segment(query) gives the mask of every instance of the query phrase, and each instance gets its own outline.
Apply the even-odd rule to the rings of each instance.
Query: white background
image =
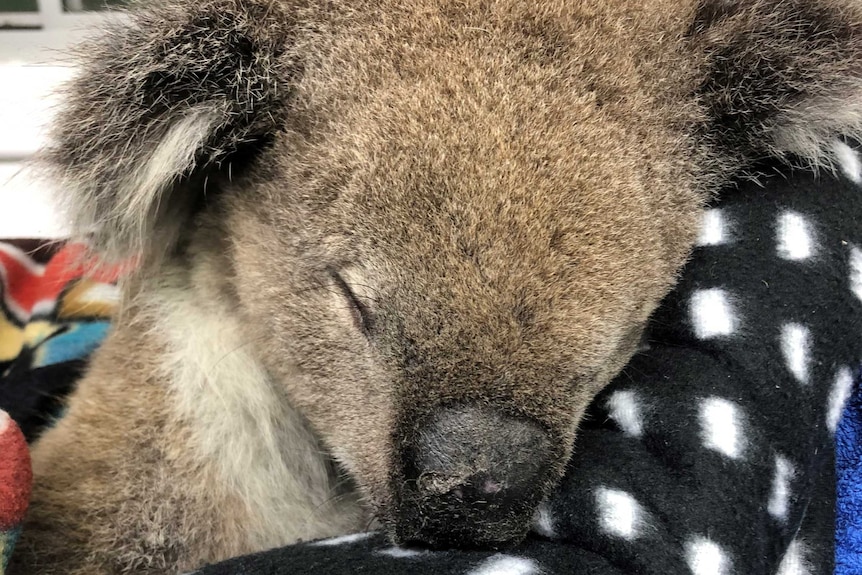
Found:
[[[58,207],[62,192],[55,182],[37,177],[37,173],[26,161],[45,141],[45,128],[61,96],[57,90],[74,72],[69,53],[69,47],[83,41],[104,16],[99,14],[63,14],[60,10],[60,0],[40,0],[40,12],[36,14],[0,15],[0,23],[27,24],[33,22],[43,25],[41,30],[0,30],[0,238],[59,238],[69,234],[68,220]]]

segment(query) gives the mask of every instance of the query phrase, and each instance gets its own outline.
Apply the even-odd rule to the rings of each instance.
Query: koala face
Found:
[[[566,76],[569,59],[561,56],[539,64],[500,60],[498,53],[518,53],[517,41],[503,33],[491,43],[478,32],[459,32],[451,45],[423,47],[418,55],[394,48],[365,64],[347,59],[356,43],[343,36],[328,56],[337,63],[306,70],[293,95],[304,116],[292,116],[260,162],[268,167],[265,179],[256,175],[226,194],[225,234],[234,246],[237,296],[251,323],[266,325],[267,365],[287,387],[290,397],[365,491],[398,540],[447,545],[468,542],[499,545],[523,537],[536,504],[561,475],[586,405],[631,356],[647,317],[673,281],[689,250],[702,197],[682,162],[661,158],[665,150],[687,146],[689,138],[671,127],[631,129],[667,114],[643,86],[619,86],[617,95],[629,109],[620,119],[620,102],[599,103],[577,75]],[[358,102],[326,106],[349,90],[355,76],[377,78]],[[300,131],[308,124],[319,126],[312,134]]]
[[[843,131],[825,121],[813,128],[807,117],[826,117],[838,88],[848,90],[850,62],[862,62],[855,27],[830,18],[832,2],[689,2],[465,3],[423,1],[335,7],[247,0],[211,0],[153,7],[98,46],[75,86],[48,159],[76,192],[72,199],[83,227],[97,225],[96,244],[111,254],[144,251],[144,273],[158,274],[160,261],[193,252],[221,261],[228,270],[223,291],[260,343],[259,360],[352,477],[395,541],[436,545],[506,545],[524,537],[536,506],[561,476],[586,405],[631,357],[649,315],[672,284],[694,241],[700,208],[719,184],[762,153],[805,153],[810,162],[828,162],[829,138]],[[836,33],[812,35],[811,46],[788,32],[802,20]],[[769,57],[790,62],[776,72]],[[762,32],[763,19],[784,23]],[[808,85],[805,95],[788,86]]]
[[[429,103],[418,102],[412,120],[431,128],[407,135],[393,121],[390,130],[359,147],[334,135],[312,145],[295,133],[276,143],[266,161],[273,164],[268,178],[228,197],[224,231],[234,249],[238,300],[252,323],[266,325],[267,365],[289,389],[289,395],[341,461],[366,489],[381,514],[398,527],[399,538],[428,537],[409,514],[418,506],[465,508],[489,495],[465,493],[477,481],[499,486],[495,511],[484,504],[458,529],[446,518],[445,544],[462,539],[499,543],[522,535],[537,498],[560,476],[584,408],[632,354],[643,325],[687,255],[701,198],[693,190],[680,187],[671,195],[655,194],[684,177],[663,165],[651,174],[641,149],[621,150],[618,145],[583,147],[590,134],[572,130],[566,113],[528,121],[546,128],[502,143],[493,140],[500,123],[482,118],[433,123],[424,113]],[[589,152],[609,157],[630,154],[630,170],[600,160],[586,175],[582,165]],[[376,113],[366,126],[350,126],[348,133],[381,133]],[[452,488],[437,492],[422,486],[431,479]],[[509,448],[494,454],[494,445],[502,440]],[[518,475],[526,465],[536,465],[535,473]],[[345,171],[333,182],[333,165]]]

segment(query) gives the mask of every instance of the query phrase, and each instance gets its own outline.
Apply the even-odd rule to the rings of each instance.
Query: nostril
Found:
[[[443,496],[449,494],[460,500],[466,500],[472,495],[472,499],[476,500],[478,496],[491,496],[500,494],[504,491],[505,485],[502,481],[494,480],[484,473],[470,477],[447,477],[434,473],[424,473],[417,481],[417,490],[424,496]]]
[[[431,495],[442,495],[450,492],[461,491],[461,486],[466,482],[465,478],[461,477],[448,476],[438,473],[422,473],[417,481],[417,489],[421,492]]]
[[[488,479],[483,483],[482,489],[484,493],[492,494],[496,494],[503,490],[503,484],[499,482]]]

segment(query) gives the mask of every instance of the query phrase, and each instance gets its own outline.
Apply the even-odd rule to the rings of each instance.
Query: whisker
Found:
[[[344,477],[344,478],[336,482],[328,491],[333,494],[322,501],[322,502],[315,506],[303,520],[303,523],[307,523],[320,512],[323,507],[338,501],[356,495],[349,491],[339,491],[341,487],[347,484],[352,480],[348,477]]]
[[[246,347],[252,344],[258,342],[252,341],[248,341],[241,343],[230,350],[223,355],[209,368],[207,375],[209,380],[209,374],[213,371],[226,359],[232,355],[240,351]]]

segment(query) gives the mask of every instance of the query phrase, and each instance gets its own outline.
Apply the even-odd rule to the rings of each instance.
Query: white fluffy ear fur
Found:
[[[77,227],[80,232],[95,234],[96,246],[107,258],[117,259],[140,253],[153,247],[153,234],[159,234],[160,248],[167,249],[175,241],[190,211],[195,192],[177,190],[197,165],[201,151],[220,123],[219,114],[208,107],[198,107],[185,112],[174,124],[167,126],[160,138],[136,166],[129,166],[128,172],[109,183],[111,190],[100,190],[99,174],[93,173],[89,181],[73,171],[61,173],[61,181],[66,189],[72,192],[67,198],[67,209],[75,215]],[[109,192],[114,199],[110,205],[102,199]]]
[[[853,0],[700,0],[691,35],[694,46],[706,54],[704,80],[700,95],[710,114],[712,125],[707,129],[725,153],[746,163],[768,156],[776,156],[818,167],[834,168],[837,159],[835,141],[841,138],[859,139],[862,134],[862,4]]]
[[[168,127],[147,158],[138,166],[130,172],[125,181],[119,183],[117,209],[131,221],[138,220],[136,234],[144,234],[147,230],[146,220],[151,212],[156,211],[161,202],[163,194],[183,176],[193,171],[199,154],[220,122],[220,114],[208,107],[202,106],[189,110]]]
[[[840,94],[832,98],[824,98],[802,103],[786,111],[783,118],[777,124],[773,131],[771,144],[775,155],[785,156],[789,154],[801,158],[814,167],[825,167],[834,171],[842,162],[841,156],[843,148],[836,144],[845,138],[862,141],[862,81],[857,85],[852,85],[839,90]]]
[[[203,0],[196,2],[172,2],[165,0],[150,3],[131,13],[129,22],[110,26],[102,38],[87,45],[79,76],[69,85],[66,103],[54,125],[53,144],[41,154],[43,163],[59,178],[68,192],[69,207],[80,232],[93,234],[94,247],[110,259],[142,254],[149,256],[172,249],[195,207],[202,201],[205,184],[210,192],[218,188],[221,167],[231,165],[233,175],[240,171],[236,161],[247,162],[283,122],[290,81],[298,66],[287,54],[292,22],[280,0]]]

